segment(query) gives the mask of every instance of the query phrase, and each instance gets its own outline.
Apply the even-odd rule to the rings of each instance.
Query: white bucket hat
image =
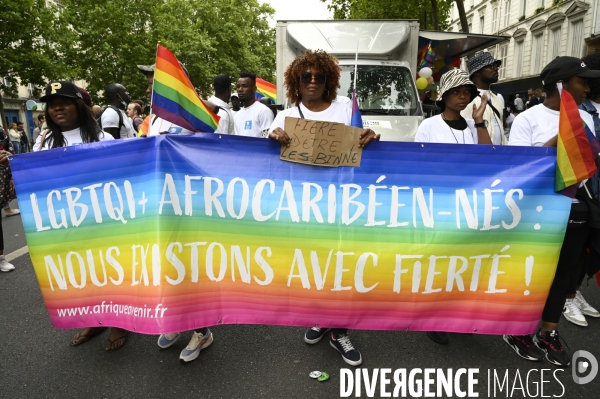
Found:
[[[440,82],[440,89],[436,103],[443,111],[445,108],[445,104],[443,98],[444,94],[451,89],[461,86],[471,86],[471,98],[469,102],[473,101],[473,99],[479,95],[477,87],[469,78],[468,73],[461,69],[457,68],[449,71],[442,75]]]

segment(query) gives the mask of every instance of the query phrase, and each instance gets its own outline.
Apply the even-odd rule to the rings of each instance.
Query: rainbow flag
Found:
[[[595,158],[600,152],[600,144],[589,128],[582,119],[577,106],[572,96],[566,90],[562,90],[560,109],[559,130],[557,148],[557,161],[555,187],[555,191],[561,191],[584,180],[593,176],[597,169],[595,162]]]
[[[185,129],[196,132],[214,132],[218,125],[219,117],[213,113],[198,95],[187,75],[172,52],[158,44],[152,96],[152,111],[160,117]]]
[[[270,99],[274,103],[276,103],[276,90],[277,90],[275,85],[269,82],[259,78],[257,78],[256,81],[257,90],[256,94],[256,98],[260,101],[260,98],[266,97]]]

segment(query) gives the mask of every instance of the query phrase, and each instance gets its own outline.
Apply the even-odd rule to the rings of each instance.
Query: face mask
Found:
[[[126,109],[128,105],[128,103],[123,100],[119,94],[117,94],[117,96],[119,99],[121,103],[125,108]]]

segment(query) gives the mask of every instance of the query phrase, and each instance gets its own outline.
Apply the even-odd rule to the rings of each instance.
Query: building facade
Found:
[[[598,17],[600,0],[464,0],[465,9],[470,33],[476,33],[509,36],[510,40],[486,49],[496,58],[503,61],[499,71],[499,82],[493,86],[492,90],[499,92],[510,99],[517,93],[524,95],[528,88],[542,88],[542,83],[539,75],[544,66],[557,56],[570,56],[581,57],[600,48],[600,22]],[[450,14],[452,31],[462,31],[455,2]]]

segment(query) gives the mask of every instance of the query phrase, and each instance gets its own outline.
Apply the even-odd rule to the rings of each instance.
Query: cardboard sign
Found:
[[[347,126],[341,123],[318,121],[290,117],[286,117],[284,128],[291,140],[290,146],[281,146],[280,159],[282,160],[313,165],[334,167],[343,166],[350,166],[359,167],[361,162],[362,150],[359,146],[360,135],[363,129]]]

